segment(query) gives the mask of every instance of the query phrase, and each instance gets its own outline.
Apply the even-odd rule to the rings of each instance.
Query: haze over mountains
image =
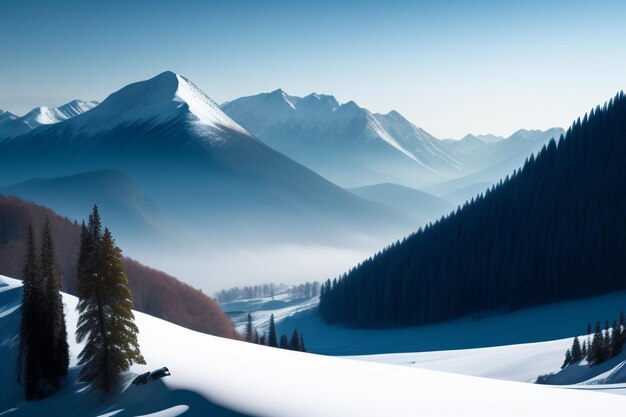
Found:
[[[321,279],[342,271],[380,247],[449,212],[455,206],[517,168],[534,151],[561,130],[517,132],[509,138],[469,136],[460,141],[438,140],[394,111],[384,114],[372,113],[353,102],[341,104],[332,96],[313,94],[302,98],[291,96],[281,90],[238,99],[219,106],[188,80],[169,71],[150,79],[128,85],[99,103],[76,100],[58,108],[39,107],[20,118],[8,112],[0,113],[0,193],[15,195],[48,206],[71,219],[83,219],[92,203],[98,203],[129,254],[176,275],[191,275],[195,286],[210,282],[218,287],[247,282],[253,276],[260,280],[284,280]],[[351,188],[348,192],[334,183]]]
[[[519,167],[530,154],[537,151],[553,137],[558,138],[564,131],[558,127],[547,131],[521,130],[506,138],[491,135],[467,136],[460,140],[439,140],[410,122],[395,110],[385,114],[373,113],[351,101],[341,105],[333,96],[314,94],[303,97],[291,96],[280,90],[241,98],[222,104],[221,108],[238,123],[272,147],[342,186],[355,187],[389,182],[419,188],[429,186],[432,191],[441,195],[456,191],[451,184],[440,190],[438,185],[498,166],[481,176],[481,181],[495,182],[508,173]],[[459,188],[471,185],[471,179],[460,183]]]
[[[407,222],[402,213],[388,206],[363,199],[337,186],[267,146],[225,115],[216,104],[188,80],[171,72],[165,72],[149,80],[131,84],[114,93],[92,110],[58,123],[39,127],[23,135],[5,139],[0,144],[0,185],[36,201],[49,201],[44,188],[32,182],[33,178],[56,179],[47,183],[63,188],[68,181],[78,181],[73,175],[82,175],[81,188],[94,188],[105,199],[106,189],[96,184],[103,176],[84,176],[84,172],[116,169],[133,180],[139,193],[144,196],[172,223],[177,239],[156,241],[144,240],[144,245],[126,246],[129,253],[142,259],[166,247],[177,252],[169,258],[161,253],[155,265],[180,274],[179,267],[194,268],[198,280],[208,281],[206,268],[187,266],[184,253],[194,250],[193,259],[206,259],[206,248],[223,250],[230,245],[241,251],[245,246],[251,251],[266,245],[352,245],[346,249],[354,253],[354,246],[368,245],[348,260],[336,254],[342,268],[385,240],[404,234]],[[241,262],[233,257],[215,256],[233,262]],[[118,175],[113,181],[124,181]]]

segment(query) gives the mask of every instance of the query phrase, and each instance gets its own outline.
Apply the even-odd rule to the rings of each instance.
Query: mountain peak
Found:
[[[165,71],[150,79],[130,84],[107,97],[104,101],[88,114],[75,119],[75,123],[81,128],[100,129],[112,128],[121,124],[144,122],[160,123],[169,121],[179,117],[184,117],[197,128],[210,128],[235,130],[248,136],[249,133],[223,113],[217,104],[193,83],[186,78],[171,71]]]

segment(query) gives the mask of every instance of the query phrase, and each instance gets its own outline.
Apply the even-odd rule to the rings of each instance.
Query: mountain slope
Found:
[[[231,117],[270,146],[343,186],[354,187],[384,182],[394,182],[407,185],[434,181],[452,177],[461,171],[463,165],[451,155],[449,151],[428,133],[414,126],[395,111],[385,114],[374,114],[351,101],[341,105],[333,96],[313,94],[305,97],[288,96],[282,89],[272,92],[242,98],[222,104],[221,108]]]
[[[491,311],[505,311],[562,300],[594,296],[626,288],[626,259],[623,254],[626,243],[626,172],[623,165],[626,155],[626,96],[621,92],[606,105],[595,109],[581,121],[576,121],[558,145],[554,140],[508,180],[439,222],[386,249],[352,270],[333,287],[327,286],[321,297],[320,312],[327,321],[362,326],[396,326],[419,325],[448,320],[469,314]]]
[[[85,101],[77,99],[58,107],[48,107],[44,106],[35,108],[25,115],[21,117],[10,115],[10,119],[4,117],[0,112],[0,138],[12,137],[27,133],[31,130],[43,125],[55,124],[79,115],[96,107],[99,103],[95,101]]]
[[[398,417],[451,415],[491,417],[506,415],[515,417],[528,416],[551,417],[555,415],[584,416],[596,413],[610,413],[625,406],[626,397],[465,376],[399,366],[327,357],[266,347],[199,334],[140,313],[134,313],[139,330],[139,344],[148,365],[133,365],[128,377],[167,365],[172,376],[140,386],[128,385],[118,394],[96,400],[76,380],[78,368],[74,361],[81,348],[73,339],[77,317],[75,310],[77,298],[64,294],[72,361],[69,376],[59,393],[46,399],[27,403],[23,401],[20,388],[11,372],[0,373],[3,392],[0,396],[0,412],[9,411],[11,416],[54,415],[92,417],[105,415],[122,417],[139,416],[231,416],[252,415],[269,417],[370,416],[392,415]],[[0,278],[0,345],[0,366],[4,369],[12,369],[17,353],[15,343],[11,343],[19,328],[21,288],[15,280]]]
[[[118,169],[130,176],[147,197],[154,201],[167,217],[179,219],[186,229],[197,236],[209,236],[238,241],[242,239],[305,238],[330,239],[326,232],[333,230],[375,234],[397,223],[390,209],[358,198],[266,146],[223,113],[215,103],[185,78],[171,72],[165,72],[149,80],[134,83],[112,94],[94,109],[60,123],[39,128],[18,138],[5,140],[0,144],[0,175],[5,185],[35,177],[55,177],[102,169]]]
[[[135,308],[139,310],[173,322],[191,329],[226,337],[238,337],[228,319],[213,300],[199,291],[164,273],[145,266],[129,258],[124,258],[125,271],[133,294]],[[45,221],[49,220],[55,243],[63,290],[70,293],[75,293],[76,268],[80,241],[80,228],[77,224],[59,216],[49,209],[29,203],[14,197],[0,196],[0,274],[17,277],[21,276],[28,224],[32,224],[35,230],[41,230]],[[103,225],[107,225],[105,214]],[[117,230],[113,229],[114,237]]]
[[[114,170],[103,170],[77,174],[70,176],[45,179],[34,179],[0,188],[0,194],[16,196],[50,208],[56,212],[72,220],[85,220],[95,203],[105,215],[110,229],[118,231],[115,237],[124,244],[133,241],[136,236],[149,236],[153,238],[161,238],[165,236],[166,221],[143,197],[132,180],[120,171]]]
[[[452,210],[455,207],[447,201],[421,191],[411,188],[402,186],[397,184],[385,183],[351,189],[348,190],[363,198],[378,202],[382,204],[387,204],[404,211],[407,215],[416,219],[418,225],[423,225],[430,221],[433,221]]]

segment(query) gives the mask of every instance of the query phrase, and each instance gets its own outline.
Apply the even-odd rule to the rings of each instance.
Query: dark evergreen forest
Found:
[[[383,250],[333,282],[327,281],[322,289],[319,313],[327,322],[362,327],[394,327],[429,324],[476,313],[508,311],[564,300],[594,296],[626,288],[626,97],[623,91],[602,107],[598,106],[582,119],[578,119],[558,141],[552,141],[535,156],[531,156],[520,170],[447,216]]]

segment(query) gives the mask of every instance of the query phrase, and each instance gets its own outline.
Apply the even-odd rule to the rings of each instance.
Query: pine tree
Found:
[[[245,333],[245,339],[248,343],[253,341],[253,333],[252,318],[250,313],[248,313],[247,317],[247,321]]]
[[[277,347],[278,345],[275,325],[274,316],[275,315],[271,314],[269,326],[268,346],[273,347]]]
[[[614,357],[621,353],[623,349],[622,340],[623,336],[621,327],[617,321],[613,321],[612,333],[610,350],[611,354],[611,357]]]
[[[60,280],[56,261],[55,248],[48,221],[46,221],[43,231],[41,257],[41,269],[42,279],[45,287],[43,307],[45,311],[45,338],[44,345],[49,354],[45,364],[45,378],[54,390],[58,389],[61,379],[67,375],[69,364],[69,347],[67,341],[67,332],[62,298],[60,292]]]
[[[572,363],[580,362],[583,358],[583,354],[580,343],[578,337],[575,337],[573,343],[571,350],[571,357]]]
[[[267,345],[266,342],[266,336],[264,332],[260,337],[259,340],[259,344],[261,345],[265,345],[263,346]]]
[[[591,365],[597,364],[602,362],[602,354],[603,336],[601,330],[599,320],[596,324],[596,329],[593,335],[593,339],[592,339],[588,354],[588,360]]]
[[[572,363],[572,358],[569,348],[566,352],[565,357],[565,359],[561,367],[561,369],[562,369],[568,366]]]
[[[306,352],[306,350],[303,338],[303,334],[301,332],[300,334],[300,348],[302,352]]]
[[[582,347],[582,353],[583,359],[586,359],[588,355],[587,342],[588,341],[584,341]]]
[[[78,358],[82,368],[79,376],[81,381],[89,383],[95,388],[108,392],[117,384],[120,373],[126,370],[134,363],[146,364],[141,354],[137,340],[138,329],[134,322],[134,316],[132,312],[132,295],[128,287],[128,282],[123,269],[121,251],[115,244],[111,234],[107,228],[100,238],[101,227],[97,207],[94,207],[88,227],[83,229],[84,236],[81,240],[81,252],[79,258],[79,276],[77,288],[79,296],[78,309],[80,313],[76,334],[77,342],[87,341]]]
[[[256,329],[255,327],[254,332],[253,343],[258,344],[260,343],[260,339],[258,331],[257,327]]]
[[[289,349],[292,350],[297,351],[301,351],[300,338],[297,329],[294,329],[292,336],[289,343]]]
[[[289,349],[289,341],[286,335],[283,334],[282,336],[281,334],[279,346],[281,349]]]
[[[41,280],[40,268],[36,253],[37,252],[33,227],[29,224],[26,248],[25,264],[23,270],[23,280],[22,313],[19,336],[18,371],[18,381],[22,383],[26,400],[30,401],[42,395],[41,386],[44,375],[44,368],[43,335],[44,331],[43,322],[44,317],[42,309],[43,293],[43,286]]]

